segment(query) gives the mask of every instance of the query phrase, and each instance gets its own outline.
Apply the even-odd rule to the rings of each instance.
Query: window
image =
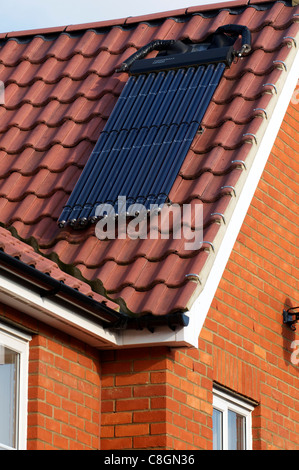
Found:
[[[214,389],[213,408],[213,450],[252,450],[252,436],[251,413],[254,407],[248,402],[244,401],[241,399],[217,389]]]
[[[28,353],[30,336],[0,323],[0,449],[26,449],[27,413],[28,368]]]

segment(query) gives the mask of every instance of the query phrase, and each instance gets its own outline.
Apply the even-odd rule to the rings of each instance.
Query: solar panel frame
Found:
[[[127,196],[127,206],[134,203],[143,204],[148,211],[152,204],[159,205],[169,202],[169,193],[187,154],[216,88],[224,72],[226,66],[225,62],[220,63],[178,68],[130,76],[122,92],[68,201],[59,219],[60,224],[69,223],[76,227],[85,226],[85,224],[96,219],[96,207],[105,203],[113,205],[116,214],[119,213],[118,196]]]

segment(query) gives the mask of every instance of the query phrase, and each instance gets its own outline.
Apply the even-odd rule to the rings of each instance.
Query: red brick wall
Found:
[[[100,373],[99,352],[74,339],[58,331],[0,304],[0,315],[33,330],[37,334],[33,334],[29,349],[28,417],[27,446],[28,450],[44,450],[55,449],[70,450],[99,449],[100,395]]]
[[[107,352],[102,355],[102,392],[101,449],[145,449],[149,448],[162,449],[179,449],[210,448],[212,440],[211,402],[212,398],[212,363],[211,348],[203,341],[203,349],[170,349],[166,347],[137,349]]]
[[[288,109],[284,121],[221,281],[199,339],[199,349],[143,349],[105,353],[103,357],[102,382],[102,437],[101,444],[103,449],[127,448],[212,449],[212,387],[214,381],[257,402],[253,415],[253,449],[299,449],[299,415],[298,411],[299,385],[299,366],[291,362],[292,342],[299,339],[298,332],[293,332],[282,323],[282,312],[284,307],[299,305],[298,290],[298,208],[297,203],[298,199],[298,109],[292,104]]]
[[[28,449],[48,449],[52,448],[59,449],[99,449],[100,380],[98,353],[94,351],[77,341],[49,330],[33,338],[30,349],[29,384],[29,398]]]

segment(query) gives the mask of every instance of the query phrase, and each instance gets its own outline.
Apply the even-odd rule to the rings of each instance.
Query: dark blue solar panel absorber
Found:
[[[126,196],[127,206],[135,203],[142,204],[148,210],[152,204],[160,205],[167,202],[170,191],[198,129],[215,90],[225,70],[225,63],[220,63],[162,71],[130,76],[98,141],[59,219],[61,225],[68,223],[77,226],[83,226],[95,217],[97,205],[109,202],[113,207],[116,214],[121,210],[117,207],[118,196]]]

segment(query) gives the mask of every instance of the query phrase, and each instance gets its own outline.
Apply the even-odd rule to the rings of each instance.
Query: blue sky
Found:
[[[134,16],[189,7],[196,5],[217,3],[220,1],[224,2],[230,0],[151,0],[147,1],[141,0],[50,0],[46,1],[42,0],[6,0],[1,2],[0,28],[0,32],[5,32],[49,27],[90,22]]]

